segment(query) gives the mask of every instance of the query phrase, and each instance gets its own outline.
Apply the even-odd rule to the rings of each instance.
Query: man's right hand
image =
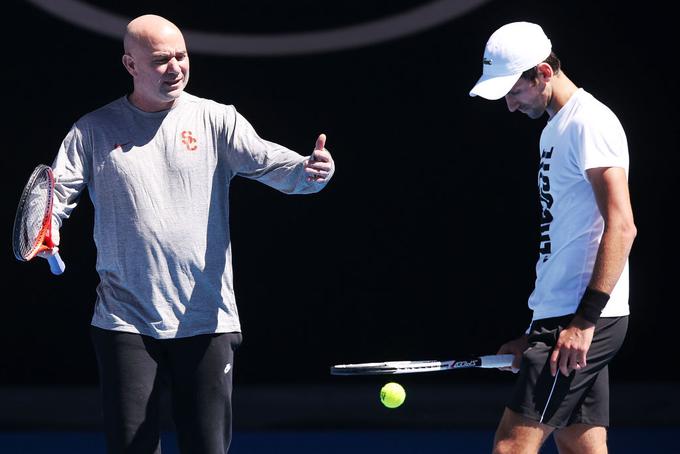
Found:
[[[42,258],[47,259],[55,254],[59,251],[60,236],[59,232],[59,228],[53,220],[51,226],[50,233],[50,237],[54,246],[51,250],[43,251],[38,253],[37,256]]]
[[[524,334],[518,338],[510,341],[502,345],[496,354],[514,354],[513,366],[509,367],[498,368],[501,370],[517,373],[519,369],[523,353],[528,347],[528,335]]]

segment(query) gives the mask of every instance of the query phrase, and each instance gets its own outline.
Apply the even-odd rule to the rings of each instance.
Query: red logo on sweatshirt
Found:
[[[190,131],[182,131],[181,135],[182,139],[182,142],[186,147],[188,151],[195,151],[197,148],[197,140],[192,136],[192,132]]]

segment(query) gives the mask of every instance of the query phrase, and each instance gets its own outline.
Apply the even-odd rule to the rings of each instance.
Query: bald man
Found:
[[[160,453],[159,383],[167,381],[171,386],[174,418],[181,452],[197,454],[227,453],[231,438],[231,402],[234,351],[241,341],[241,328],[234,296],[229,227],[229,184],[236,175],[256,180],[289,194],[312,194],[324,188],[334,172],[334,162],[325,147],[325,135],[319,135],[313,152],[307,157],[259,137],[247,120],[232,107],[185,93],[189,77],[189,55],[180,29],[160,16],[147,15],[131,20],[125,33],[123,63],[133,80],[133,92],[79,118],[64,139],[53,165],[57,181],[54,205],[54,236],[57,240],[62,221],[70,216],[86,186],[95,208],[94,237],[97,248],[97,270],[100,278],[92,322],[92,337],[99,367],[108,453]]]
[[[129,23],[124,39],[124,47],[125,53],[122,58],[123,64],[133,78],[134,89],[129,98],[130,102],[142,110],[149,112],[155,112],[172,108],[180,97],[188,82],[189,76],[189,59],[182,33],[173,23],[161,17],[153,15],[144,15],[133,20]]]

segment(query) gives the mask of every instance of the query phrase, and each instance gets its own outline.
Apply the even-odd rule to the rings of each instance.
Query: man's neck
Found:
[[[568,102],[571,97],[579,88],[561,71],[557,76],[553,77],[551,84],[552,89],[551,98],[546,109],[549,116],[551,118]]]
[[[140,96],[134,90],[128,97],[129,102],[142,111],[151,113],[156,112],[167,110],[173,107],[177,101],[176,99],[172,101],[166,102],[161,102],[153,100],[148,100]]]

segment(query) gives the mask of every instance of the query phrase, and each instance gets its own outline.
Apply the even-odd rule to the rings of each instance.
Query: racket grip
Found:
[[[48,264],[49,262],[51,272],[56,275],[59,275],[63,273],[65,269],[65,265],[58,252],[48,257]]]
[[[510,367],[512,364],[514,359],[514,355],[510,354],[503,354],[499,355],[489,355],[481,357],[482,361],[482,368],[495,368]]]

